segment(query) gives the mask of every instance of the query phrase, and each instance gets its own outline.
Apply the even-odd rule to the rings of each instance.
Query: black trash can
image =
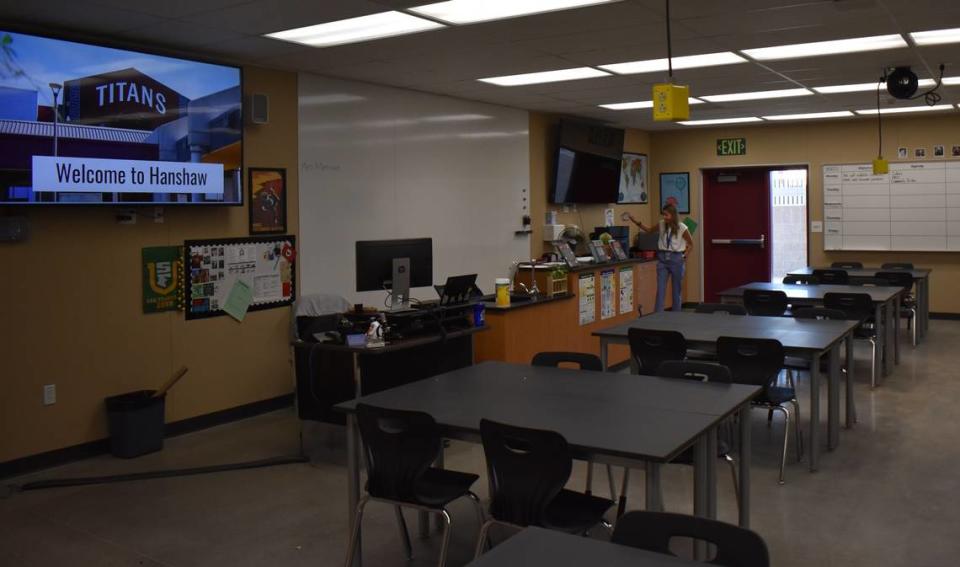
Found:
[[[165,405],[165,397],[152,397],[156,390],[142,390],[105,398],[112,454],[117,457],[130,458],[162,450],[164,433]]]

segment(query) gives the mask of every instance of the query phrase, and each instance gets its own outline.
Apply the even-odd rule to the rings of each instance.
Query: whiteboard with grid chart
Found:
[[[960,161],[891,162],[888,174],[874,175],[870,164],[823,165],[824,221],[824,250],[912,251],[960,251]]]

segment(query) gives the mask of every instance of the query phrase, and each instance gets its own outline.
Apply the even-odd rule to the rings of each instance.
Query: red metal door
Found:
[[[769,181],[769,170],[765,168],[751,168],[730,170],[704,170],[703,175],[703,201],[704,301],[711,302],[719,301],[718,293],[729,288],[756,281],[769,281],[771,273],[771,207]]]

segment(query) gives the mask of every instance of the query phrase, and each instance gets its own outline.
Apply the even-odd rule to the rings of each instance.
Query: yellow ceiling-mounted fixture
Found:
[[[689,102],[689,87],[685,85],[677,85],[673,83],[672,70],[672,52],[670,22],[670,0],[665,0],[665,8],[668,73],[668,82],[655,84],[652,89],[653,111],[653,118],[655,122],[670,121],[674,122],[690,120]]]

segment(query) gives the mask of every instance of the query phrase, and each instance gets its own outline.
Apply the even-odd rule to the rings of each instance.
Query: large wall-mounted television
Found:
[[[561,122],[558,134],[558,143],[555,158],[554,183],[550,198],[551,203],[613,203],[618,200],[620,171],[624,135],[623,130],[565,120]]]
[[[241,68],[0,30],[0,205],[241,205],[243,201],[242,178],[242,101]]]

